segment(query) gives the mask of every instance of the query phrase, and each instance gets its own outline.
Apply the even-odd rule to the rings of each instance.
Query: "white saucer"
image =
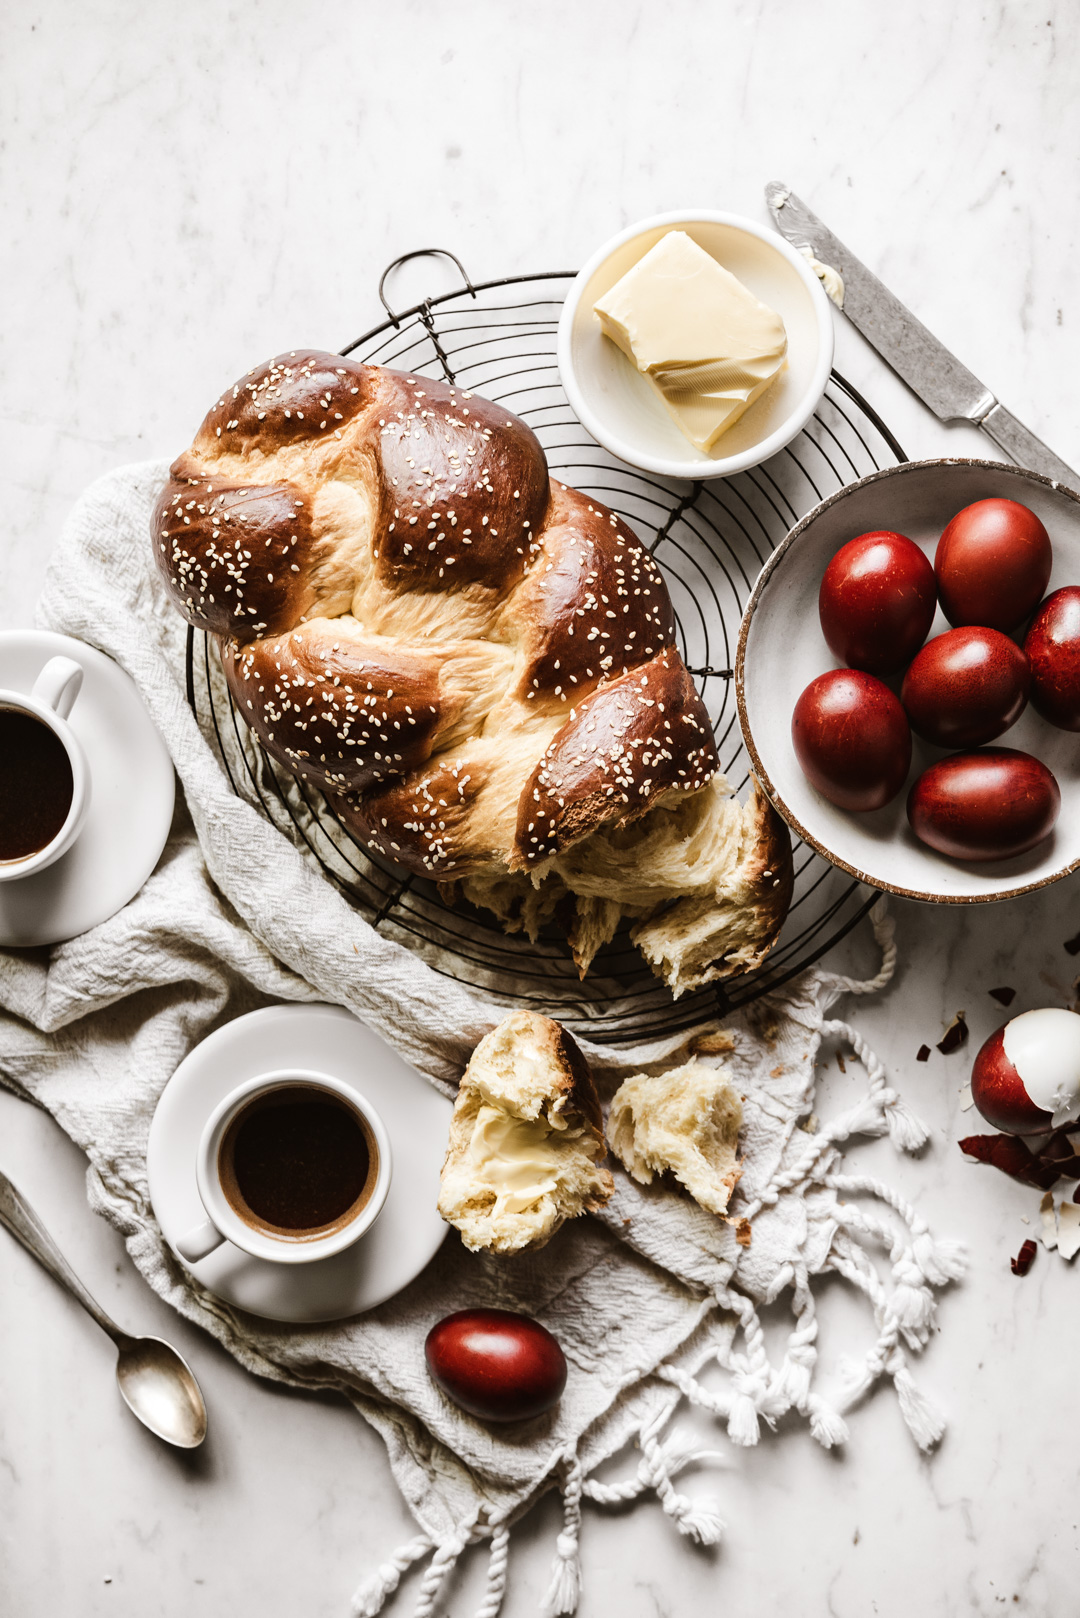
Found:
[[[0,687],[28,693],[44,664],[57,654],[74,658],[85,670],[83,684],[68,721],[85,749],[91,776],[91,801],[84,826],[72,848],[52,865],[23,879],[0,883],[0,946],[42,946],[75,937],[110,917],[132,898],[155,868],[168,836],[174,808],[175,778],[171,758],[130,677],[106,655],[80,642],[51,632],[15,631],[0,633]]]
[[[440,1170],[447,1144],[452,1105],[351,1013],[335,1006],[274,1006],[240,1017],[210,1035],[181,1063],[161,1096],[150,1130],[147,1157],[150,1197],[161,1229],[176,1257],[176,1240],[206,1217],[196,1186],[196,1150],[204,1124],[219,1100],[248,1077],[294,1065],[349,1080],[379,1111],[391,1139],[394,1173],[386,1203],[373,1229],[342,1253],[303,1265],[282,1265],[252,1257],[228,1242],[188,1269],[209,1291],[247,1312],[281,1322],[312,1323],[341,1319],[368,1310],[403,1289],[432,1259],[449,1229],[436,1210]]]

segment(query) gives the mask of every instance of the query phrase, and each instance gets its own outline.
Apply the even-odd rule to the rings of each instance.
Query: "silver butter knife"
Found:
[[[965,420],[980,428],[1018,464],[1075,489],[1080,488],[1080,476],[998,402],[990,390],[961,364],[801,201],[785,184],[773,181],[766,186],[766,199],[778,231],[792,244],[838,272],[844,284],[842,310],[905,383],[942,421]]]

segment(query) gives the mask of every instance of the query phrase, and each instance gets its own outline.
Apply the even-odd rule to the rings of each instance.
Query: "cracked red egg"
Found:
[[[1080,1015],[1061,1008],[1040,1008],[1020,1014],[991,1035],[979,1050],[972,1068],[971,1091],[974,1104],[987,1122],[1010,1135],[1044,1134],[1080,1117]]]

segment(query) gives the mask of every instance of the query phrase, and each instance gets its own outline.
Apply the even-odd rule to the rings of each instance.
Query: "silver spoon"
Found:
[[[154,1434],[177,1447],[193,1448],[201,1444],[206,1434],[207,1414],[197,1381],[181,1355],[163,1340],[152,1337],[133,1338],[119,1328],[103,1311],[76,1276],[35,1213],[10,1180],[0,1172],[0,1224],[4,1225],[59,1283],[67,1289],[114,1342],[118,1350],[117,1380],[121,1396],[137,1418]]]

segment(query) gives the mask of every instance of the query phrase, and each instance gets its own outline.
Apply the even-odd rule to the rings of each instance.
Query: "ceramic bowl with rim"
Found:
[[[696,480],[730,476],[762,462],[782,450],[806,424],[822,397],[832,364],[834,333],[831,307],[819,279],[802,255],[775,232],[734,214],[698,210],[659,214],[629,227],[599,248],[576,277],[565,300],[558,331],[557,356],[563,386],[576,415],[598,442],[625,463],[666,476]],[[673,228],[683,230],[759,298],[782,316],[788,335],[787,363],[772,385],[716,443],[712,452],[700,451],[684,436],[651,386],[616,345],[603,334],[593,304]]]
[[[924,769],[948,753],[913,736],[913,762],[904,788],[887,807],[869,814],[846,813],[816,793],[802,773],[791,745],[791,715],[799,695],[815,676],[841,665],[828,649],[820,628],[817,603],[821,578],[832,555],[852,538],[875,529],[898,530],[918,544],[932,561],[940,532],[958,511],[981,498],[998,497],[1019,501],[1036,513],[1048,530],[1055,556],[1048,592],[1080,581],[1080,497],[1039,475],[1004,463],[967,459],[942,459],[902,464],[868,476],[825,499],[794,528],[763,567],[743,614],[736,663],[736,691],[741,728],[756,776],[795,834],[837,865],[874,887],[911,898],[940,903],[979,903],[1008,898],[1052,883],[1080,867],[1080,746],[1076,734],[1053,727],[1028,706],[1018,722],[991,745],[1032,753],[1051,769],[1061,790],[1061,811],[1053,834],[1026,854],[1000,861],[963,863],[946,858],[915,839],[905,816],[908,790]],[[931,638],[951,628],[939,608],[930,631]],[[899,676],[887,683],[899,691]]]

